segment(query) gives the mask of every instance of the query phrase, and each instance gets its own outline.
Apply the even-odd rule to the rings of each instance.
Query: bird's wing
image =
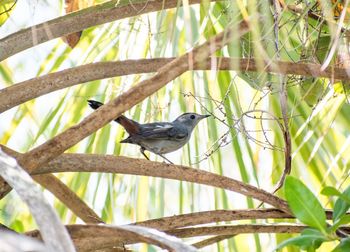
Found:
[[[175,127],[171,124],[163,123],[153,123],[148,125],[144,125],[143,129],[139,136],[140,136],[144,139],[149,139],[147,140],[155,139],[159,140],[160,139],[167,139],[180,140],[185,138],[189,135],[186,129],[181,127]]]

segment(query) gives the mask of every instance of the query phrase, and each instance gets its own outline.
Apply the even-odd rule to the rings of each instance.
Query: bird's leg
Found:
[[[144,151],[146,150],[144,149],[146,148],[142,147],[141,146],[140,151],[144,157],[148,160],[150,160],[147,155],[146,155]]]
[[[156,154],[160,156],[165,160],[167,161],[171,164],[175,164],[174,163],[161,154]]]

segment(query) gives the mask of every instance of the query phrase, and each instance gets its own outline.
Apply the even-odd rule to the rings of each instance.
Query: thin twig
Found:
[[[197,248],[202,248],[224,240],[229,239],[235,236],[236,235],[219,235],[217,236],[216,236],[203,240],[199,242],[194,243],[191,245]]]

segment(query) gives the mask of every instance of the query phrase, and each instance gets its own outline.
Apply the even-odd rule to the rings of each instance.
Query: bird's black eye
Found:
[[[191,115],[190,117],[192,120],[195,119],[195,115]]]

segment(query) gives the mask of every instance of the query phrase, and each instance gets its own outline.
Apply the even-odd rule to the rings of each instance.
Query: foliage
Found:
[[[343,239],[341,225],[347,225],[350,221],[350,216],[346,213],[350,207],[350,186],[341,193],[336,188],[329,186],[322,189],[321,194],[328,196],[335,196],[337,199],[333,209],[333,213],[332,217],[333,223],[331,225],[326,222],[326,216],[322,206],[314,194],[299,180],[293,177],[289,176],[286,179],[284,187],[284,194],[293,213],[297,218],[300,221],[311,227],[303,230],[299,236],[287,240],[281,243],[276,249],[280,249],[286,246],[293,245],[297,246],[304,250],[310,251],[314,251],[320,247],[325,242],[338,241],[338,245],[331,251],[337,252],[344,251],[349,251],[350,247],[350,240],[346,235]]]
[[[348,20],[341,22],[341,11],[349,12],[342,1],[281,1],[203,1],[199,4],[192,4],[197,1],[175,1],[171,9],[167,5],[173,1],[90,1],[98,4],[61,17],[65,1],[41,1],[36,3],[9,1],[0,2],[0,55],[5,51],[2,46],[8,35],[24,34],[28,27],[30,35],[26,41],[32,43],[29,49],[10,56],[0,63],[0,95],[5,98],[20,83],[22,88],[18,91],[21,95],[59,85],[87,76],[102,74],[100,78],[92,78],[66,86],[61,86],[54,92],[45,91],[8,109],[1,98],[0,103],[5,108],[0,114],[0,144],[25,155],[72,128],[78,130],[94,112],[87,105],[86,100],[93,99],[106,103],[117,98],[133,87],[157,74],[159,68],[152,65],[153,60],[179,57],[228,28],[233,28],[235,37],[229,44],[213,54],[219,61],[211,60],[207,71],[190,70],[173,79],[165,86],[124,112],[126,116],[140,122],[171,121],[184,112],[209,113],[213,116],[196,128],[188,144],[182,149],[166,157],[179,166],[161,176],[163,159],[151,153],[149,158],[157,164],[136,160],[141,157],[137,146],[120,144],[127,134],[118,124],[111,122],[79,142],[73,142],[67,153],[84,153],[81,163],[93,154],[112,155],[118,158],[114,166],[120,169],[116,172],[101,162],[88,171],[86,167],[74,172],[64,172],[69,166],[63,163],[61,172],[54,175],[105,223],[119,225],[160,218],[160,223],[169,215],[180,221],[184,214],[204,214],[213,210],[219,217],[210,222],[194,223],[195,218],[181,226],[176,221],[172,230],[157,226],[159,230],[183,238],[184,243],[206,247],[207,251],[268,251],[290,245],[309,250],[344,251],[349,247],[349,239],[337,237],[342,225],[347,225],[350,193],[348,175],[350,167],[349,107],[347,74],[348,65]],[[286,167],[289,156],[293,178],[288,176],[284,188],[285,194],[277,192],[278,200],[286,199],[294,216],[279,215],[271,217],[261,208],[260,217],[239,218],[224,211],[242,209],[250,214],[260,203],[261,197],[243,194],[250,188],[247,184],[272,192]],[[0,222],[19,232],[27,232],[37,227],[27,208],[12,191],[0,201]],[[64,224],[75,224],[85,222],[54,193],[49,193],[50,186],[43,186],[44,193]],[[66,36],[65,30],[81,22],[80,15],[84,13],[90,18],[74,48],[69,48],[59,37]],[[290,228],[299,221],[308,226],[297,238],[282,230],[268,236],[257,228],[280,228],[282,222]],[[63,70],[77,70],[60,78],[49,79],[42,88],[27,88],[30,79],[35,84]],[[79,73],[78,68],[93,63],[111,63],[121,71],[117,74],[106,65],[97,72],[92,68]],[[172,177],[181,165],[195,169],[197,177],[185,177],[190,170],[186,168],[178,177]],[[243,182],[239,193],[223,182],[232,178]],[[206,183],[199,182],[199,178],[208,178],[200,171],[207,171],[221,176],[219,182],[212,178]],[[234,59],[228,70],[218,70],[221,57]],[[250,31],[239,36],[239,25],[244,19],[249,23]],[[133,250],[154,251],[153,246],[129,245]],[[103,21],[109,10],[119,7],[123,10]],[[332,222],[328,221],[324,208],[333,208]],[[143,174],[122,170],[136,165]],[[59,24],[45,23],[43,30],[39,24],[53,18]],[[47,42],[37,46],[37,38],[48,37]],[[329,66],[324,73],[318,69],[327,61]],[[323,196],[316,197],[311,193],[322,189]],[[262,194],[271,202],[276,198],[271,194]],[[11,41],[16,48],[22,48],[20,41]],[[333,78],[341,72],[346,73],[343,79]],[[202,238],[204,232],[213,236],[207,239]],[[144,11],[158,4],[158,9]],[[59,160],[63,156],[56,156],[52,161]],[[239,60],[248,60],[248,64],[242,67],[244,62]],[[286,209],[275,204],[277,210]],[[190,236],[196,231],[202,235]],[[63,30],[62,34],[56,35],[57,30]],[[294,67],[284,67],[286,62]],[[297,251],[288,246],[288,251]],[[236,227],[240,230],[227,231]],[[15,3],[11,12],[7,11]]]

